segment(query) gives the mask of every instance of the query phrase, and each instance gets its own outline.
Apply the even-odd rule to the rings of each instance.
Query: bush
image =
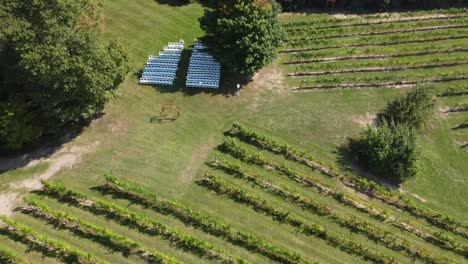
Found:
[[[265,65],[271,62],[277,53],[277,49],[280,45],[284,37],[284,32],[281,25],[278,20],[278,16],[281,11],[280,5],[274,0],[257,0],[253,1],[243,0],[224,0],[218,2],[218,7],[212,11],[208,11],[200,20],[201,26],[206,33],[205,42],[211,49],[213,54],[228,71],[250,77]]]
[[[389,103],[388,104],[382,116],[387,122],[394,122],[398,125],[406,125],[415,129],[419,129],[430,120],[434,113],[436,100],[435,96],[429,88],[425,86],[421,86],[411,91],[405,96]]]
[[[420,153],[417,143],[415,130],[405,125],[397,125],[384,121],[381,127],[368,127],[357,140],[351,139],[349,143],[349,147],[352,153],[354,153],[359,161],[374,173],[378,175],[382,175],[386,179],[393,182],[401,182],[416,174],[418,170],[417,163]]]

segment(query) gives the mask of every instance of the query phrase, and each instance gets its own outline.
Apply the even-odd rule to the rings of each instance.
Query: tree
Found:
[[[382,116],[388,122],[394,121],[397,124],[403,124],[416,129],[419,129],[431,119],[435,111],[436,98],[429,87],[421,86],[409,92],[405,97],[403,97],[388,103],[386,108]]]
[[[99,39],[99,27],[102,23],[101,6],[100,2],[89,0],[2,0],[3,4],[0,8],[0,18],[7,26],[0,28],[0,128],[9,127],[1,131],[0,148],[19,148],[23,145],[32,142],[41,136],[59,131],[63,125],[91,117],[100,110],[113,95],[118,86],[124,79],[129,70],[126,50],[116,42],[104,43]]]
[[[214,55],[227,70],[249,77],[251,76],[265,65],[271,62],[277,53],[277,49],[281,43],[284,37],[284,32],[278,20],[278,16],[281,11],[280,5],[274,0],[224,0],[219,2],[218,8],[208,12],[200,20],[202,29],[206,32],[205,42],[211,49]]]
[[[358,140],[351,139],[349,145],[351,152],[355,154],[358,160],[366,167],[379,176],[383,176],[387,180],[395,182],[401,182],[408,178],[413,176],[417,173],[418,169],[417,163],[420,155],[420,151],[417,142],[415,130],[408,126],[404,125],[396,125],[392,123],[388,123],[384,120],[380,127],[375,127],[369,126],[366,130],[362,132],[361,136]]]

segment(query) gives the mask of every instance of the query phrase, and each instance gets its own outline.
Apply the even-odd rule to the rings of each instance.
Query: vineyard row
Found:
[[[0,216],[0,221],[7,225],[3,228],[0,231],[8,236],[15,241],[19,241],[29,246],[29,249],[38,251],[48,256],[53,256],[59,259],[65,263],[96,264],[109,264],[109,263],[101,261],[96,258],[91,254],[73,248],[59,241],[48,238],[33,231],[28,227],[13,221],[4,216]]]
[[[376,43],[370,43],[354,44],[342,45],[330,46],[314,48],[288,49],[280,51],[280,53],[300,53],[305,52],[320,51],[334,49],[352,48],[367,47],[372,47],[393,46],[410,44],[423,43],[432,43],[442,41],[462,39],[468,38],[468,35],[453,36],[430,38],[417,39],[402,41],[391,41]]]
[[[347,186],[357,191],[382,201],[397,208],[408,212],[418,218],[422,218],[433,225],[462,236],[468,238],[467,225],[452,217],[447,216],[416,204],[409,199],[400,194],[399,195],[382,187],[375,183],[353,174],[342,174],[319,163],[305,153],[287,145],[281,144],[272,139],[259,134],[244,127],[238,124],[234,124],[231,134],[236,136],[243,141],[261,148],[283,156],[287,159],[300,163],[331,177],[339,179]],[[467,75],[464,79],[468,79]]]
[[[442,68],[453,67],[457,66],[468,65],[468,61],[458,61],[460,62],[441,63],[429,64],[425,64],[417,66],[411,66],[389,67],[381,67],[361,68],[357,68],[344,70],[330,71],[305,72],[293,73],[286,75],[290,77],[311,76],[330,75],[334,75],[354,73],[361,73],[384,72],[389,72],[409,70],[424,69]]]
[[[323,216],[328,216],[331,220],[336,222],[343,227],[350,229],[351,231],[356,230],[373,240],[381,243],[390,249],[399,251],[402,250],[415,257],[425,259],[430,262],[437,257],[426,254],[420,254],[428,251],[425,249],[420,249],[402,237],[395,236],[389,232],[381,229],[367,221],[358,219],[358,218],[341,214],[324,204],[307,198],[296,192],[288,190],[265,181],[260,180],[259,176],[252,172],[245,169],[239,164],[232,163],[222,158],[208,164],[217,169],[221,169],[229,174],[253,183],[269,192],[282,198],[293,202],[305,208],[310,210],[314,213]],[[444,249],[450,250],[460,255],[468,257],[468,247],[462,245],[452,240],[442,240],[433,235],[422,231],[400,220],[396,219],[392,221],[393,225],[418,236],[431,243]],[[366,212],[372,209],[363,202],[345,193],[340,193],[321,184],[322,188],[327,188],[327,195],[335,197],[339,200],[347,199],[352,201],[350,205],[361,211],[364,206]],[[378,216],[378,220],[384,220],[388,217],[382,210],[374,208],[371,213]],[[290,172],[291,176],[297,178],[307,181],[306,177],[298,176],[296,172]]]
[[[293,60],[283,63],[287,65],[298,64],[304,64],[320,62],[340,61],[349,60],[359,60],[376,59],[397,58],[413,56],[424,56],[438,54],[447,54],[464,52],[468,52],[468,48],[462,46],[448,49],[437,49],[422,51],[410,52],[400,53],[380,54],[360,55],[356,55],[336,57],[331,57],[311,59],[297,60]]]
[[[310,260],[294,252],[275,246],[264,240],[257,237],[250,233],[236,230],[231,226],[201,212],[193,209],[174,201],[160,199],[152,193],[139,186],[124,182],[112,176],[107,176],[108,183],[100,188],[104,194],[110,194],[136,203],[160,213],[172,215],[187,225],[200,229],[209,234],[226,240],[231,243],[242,247],[250,251],[256,252],[279,263],[315,263],[315,261]]]
[[[58,200],[88,211],[96,215],[103,215],[110,219],[120,224],[152,236],[160,236],[174,244],[179,248],[191,252],[200,256],[204,256],[213,259],[217,259],[224,263],[248,263],[247,261],[235,256],[233,256],[221,249],[215,247],[209,243],[184,233],[178,230],[173,229],[155,219],[136,213],[115,204],[96,199],[91,199],[82,194],[65,189],[61,184],[49,182],[45,182],[42,193]]]
[[[439,78],[435,78],[416,80],[404,80],[387,82],[373,83],[355,83],[337,84],[317,85],[309,86],[305,86],[293,87],[292,90],[300,91],[301,90],[318,90],[329,89],[352,88],[379,88],[402,87],[411,87],[416,85],[420,83],[440,83],[457,81],[464,80],[468,80],[468,75],[463,75],[459,76],[450,76]]]
[[[309,175],[304,175],[288,167],[267,160],[260,155],[249,153],[234,142],[226,141],[222,146],[221,150],[245,162],[262,166],[267,166],[286,176],[292,180],[301,184],[307,187],[312,187],[320,193],[320,194],[334,198],[337,201],[365,213],[378,220],[381,221],[391,218],[388,213],[380,208],[369,204],[348,192],[341,192],[325,184],[316,178]],[[442,232],[438,233],[432,233],[416,227],[407,221],[397,220],[390,222],[395,226],[403,230],[414,234],[435,245],[465,254],[467,247],[454,240]]]

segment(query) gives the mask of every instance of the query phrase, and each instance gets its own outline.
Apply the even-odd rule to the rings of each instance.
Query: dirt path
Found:
[[[60,149],[49,158],[45,159],[39,159],[30,161],[25,167],[33,166],[39,162],[48,162],[49,165],[46,171],[29,179],[10,183],[10,185],[7,191],[0,193],[0,215],[11,215],[14,209],[21,201],[21,191],[31,191],[40,189],[42,186],[41,181],[46,180],[54,176],[62,169],[67,168],[71,168],[80,162],[82,156],[94,150],[99,141],[92,144],[84,146],[73,146],[69,148],[65,147]]]
[[[179,177],[178,176],[178,181],[185,184],[191,184],[193,180],[195,174],[200,167],[207,159],[210,152],[214,148],[216,144],[214,138],[210,138],[208,141],[200,146],[193,152],[191,157],[186,166]]]

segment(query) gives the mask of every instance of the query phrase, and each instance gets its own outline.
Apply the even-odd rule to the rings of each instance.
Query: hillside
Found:
[[[459,127],[468,117],[466,112],[449,112],[452,108],[467,104],[468,65],[468,14],[467,10],[395,14],[391,17],[370,16],[356,17],[333,16],[328,14],[284,14],[280,17],[288,32],[288,39],[275,62],[262,69],[237,97],[228,92],[216,92],[184,89],[184,76],[180,72],[175,87],[139,86],[138,77],[149,54],[155,54],[168,42],[183,39],[190,45],[203,34],[198,22],[205,8],[198,4],[175,6],[152,0],[104,0],[105,39],[119,39],[129,50],[132,69],[116,97],[105,108],[102,115],[56,151],[38,161],[0,174],[0,200],[16,206],[23,206],[22,196],[33,200],[15,212],[5,202],[0,211],[41,235],[82,251],[86,255],[54,250],[57,244],[35,243],[18,228],[0,232],[0,256],[6,255],[2,250],[9,250],[30,263],[73,263],[73,256],[89,261],[88,251],[100,263],[342,263],[465,263],[468,252],[467,193],[468,153],[466,147],[468,131]],[[419,137],[422,148],[421,172],[391,192],[359,185],[358,172],[345,170],[351,165],[341,150],[348,138],[357,136],[390,101],[402,95],[420,81],[433,81],[438,94],[438,112],[427,131]],[[175,105],[183,112],[177,121],[157,124],[149,122],[165,104]],[[40,192],[32,192],[45,177],[55,182]],[[453,90],[466,92],[446,95]],[[372,179],[374,175],[362,175]]]

